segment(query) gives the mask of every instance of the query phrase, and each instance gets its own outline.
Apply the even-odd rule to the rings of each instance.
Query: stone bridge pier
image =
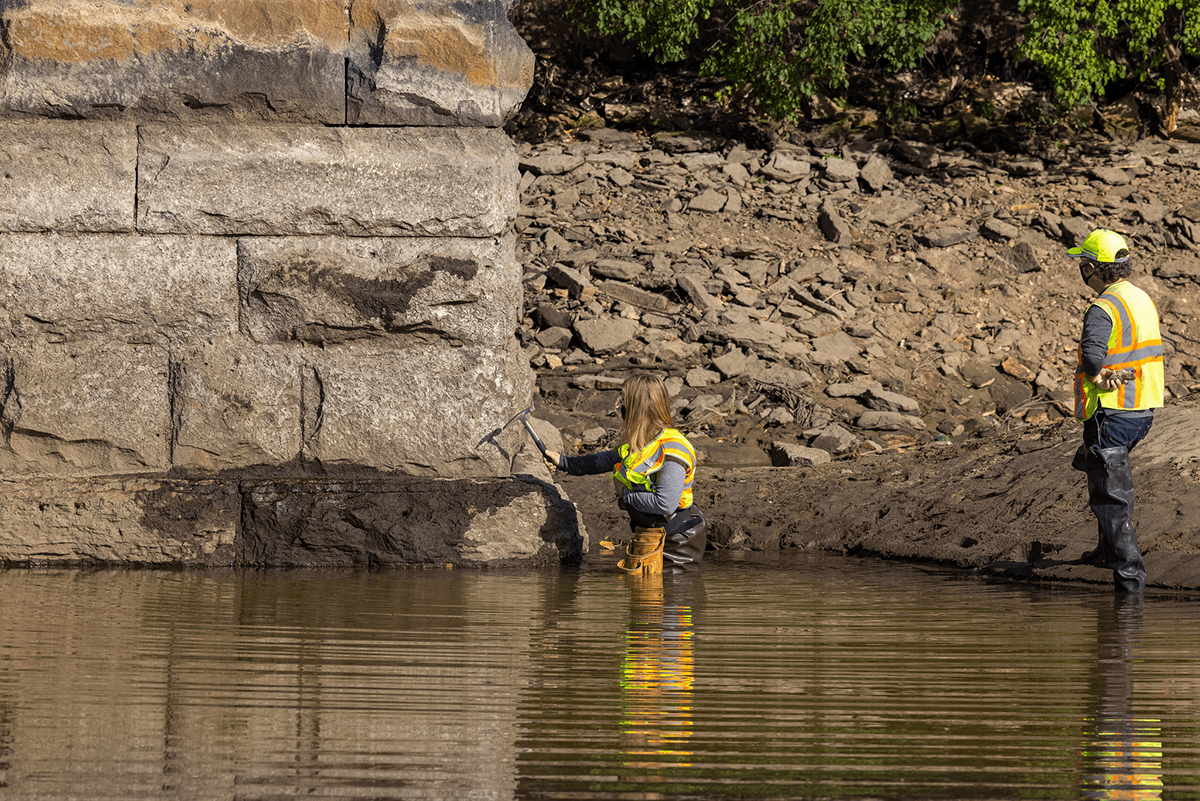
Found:
[[[516,152],[501,128],[533,81],[533,56],[507,19],[506,0],[0,0],[0,560],[9,564],[91,562],[202,565],[426,564],[533,564],[578,559],[584,541],[577,514],[548,478],[512,477],[524,438],[516,427],[482,448],[479,441],[530,402],[534,378],[514,336],[523,300],[511,226],[518,206]]]

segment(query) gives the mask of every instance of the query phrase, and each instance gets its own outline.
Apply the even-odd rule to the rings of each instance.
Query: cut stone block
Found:
[[[401,477],[369,479],[315,480],[289,482],[247,481],[244,485],[243,541],[239,561],[244,564],[312,566],[360,564],[493,565],[578,563],[588,543],[573,506],[552,483],[530,480],[464,480],[442,481]]]
[[[129,232],[134,229],[137,146],[136,129],[131,125],[119,124],[30,120],[0,123],[0,232]]]
[[[174,466],[215,470],[267,464],[275,465],[299,459],[302,431],[301,374],[304,363],[302,354],[283,346],[260,346],[235,335],[184,350],[172,388],[176,430],[172,458]]]
[[[0,295],[5,299],[0,314],[0,339],[69,341],[102,338],[110,342],[146,342],[218,336],[237,331],[236,244],[231,240],[213,238],[153,237],[96,234],[75,236],[11,234],[0,236]]]
[[[0,114],[71,118],[176,119],[189,122],[213,120],[263,120],[336,124],[345,123],[345,57],[348,29],[344,0],[192,0],[186,3],[155,0],[11,0],[0,4],[0,40],[8,44],[7,67],[0,82]]]
[[[481,441],[529,403],[535,378],[515,340],[503,346],[466,346],[452,349],[442,343],[391,350],[377,344],[353,343],[311,354],[314,372],[304,386],[305,426],[304,458],[328,464],[359,465],[414,475],[448,478],[509,475],[513,453],[525,442],[520,426],[510,426],[495,445]]]
[[[136,478],[28,478],[0,483],[0,559],[26,563],[101,562],[134,564],[227,565],[233,562],[240,508],[236,482],[180,481]]]
[[[167,350],[150,345],[123,346],[108,343],[87,345],[41,344],[14,350],[5,364],[8,382],[3,401],[2,418],[6,441],[0,451],[0,472],[85,475],[131,473],[165,469],[169,463],[171,416],[168,388],[170,368]]]
[[[85,478],[26,478],[20,481],[0,481],[0,561],[28,564],[99,563],[202,566],[456,565],[498,566],[578,563],[587,549],[587,534],[574,507],[554,484],[532,478],[442,481],[367,472],[337,478],[296,475],[280,478],[251,478],[240,481],[135,477]]]
[[[514,147],[502,130],[461,128],[359,129],[277,125],[169,127],[154,125],[140,128],[138,225],[140,232],[215,235],[298,235],[487,237],[505,233],[515,218],[519,178]]]
[[[437,0],[416,4],[408,0],[354,0],[350,4],[347,122],[351,124],[439,126],[443,125],[500,127],[518,109],[534,80],[535,57],[506,16],[513,0]]]
[[[443,339],[449,347],[466,344],[501,345],[512,339],[521,313],[520,266],[515,257],[513,236],[485,239],[249,238],[239,241],[239,274],[243,331],[259,342],[296,340],[320,344],[366,339],[433,342]]]

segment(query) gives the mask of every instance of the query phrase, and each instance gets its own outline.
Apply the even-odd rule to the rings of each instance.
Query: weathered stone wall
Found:
[[[77,0],[0,0],[3,22],[0,106],[7,114],[53,118],[204,122],[264,121],[327,125],[500,126],[521,102],[533,79],[533,56],[506,18],[512,0]]]
[[[501,125],[521,101],[532,80],[533,56],[507,21],[505,0],[0,0],[0,469],[6,489],[0,504],[0,559],[211,563],[448,562],[541,561],[563,544],[547,522],[564,525],[554,486],[535,482],[505,490],[520,432],[506,432],[498,447],[477,447],[482,437],[529,403],[534,379],[513,335],[522,309],[512,227],[517,207],[517,159]],[[449,495],[418,537],[361,510],[390,492],[387,510],[421,506],[414,498]],[[311,516],[279,509],[284,497],[310,497]],[[330,470],[357,489],[328,487]],[[492,536],[513,546],[480,547]],[[269,518],[268,534],[247,528]]]

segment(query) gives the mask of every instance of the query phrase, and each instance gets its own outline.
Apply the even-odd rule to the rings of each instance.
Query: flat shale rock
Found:
[[[582,320],[575,323],[574,330],[586,349],[593,353],[608,353],[620,350],[630,343],[641,330],[641,326],[637,321],[623,318]]]
[[[830,452],[821,449],[785,442],[774,442],[770,454],[773,465],[777,467],[790,467],[811,466],[830,463],[831,459]]]
[[[906,198],[893,196],[873,201],[867,213],[867,219],[885,226],[893,226],[911,218],[922,211],[923,206],[920,202]]]

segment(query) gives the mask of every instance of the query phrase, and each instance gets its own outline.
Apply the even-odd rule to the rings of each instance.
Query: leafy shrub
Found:
[[[748,88],[766,112],[779,120],[796,120],[807,98],[819,92],[841,97],[850,86],[848,64],[875,66],[894,74],[916,67],[930,43],[961,4],[952,0],[568,0],[568,11],[585,29],[618,37],[660,63],[685,59],[698,45],[703,24],[713,18],[722,24],[706,26],[709,43],[701,63],[701,74],[725,78],[735,89]],[[1200,55],[1200,0],[1019,0],[1019,9],[1029,20],[1021,43],[1012,58],[1030,60],[1044,69],[1060,108],[1070,109],[1098,97],[1115,81],[1131,76],[1164,89],[1177,108],[1180,88],[1191,79],[1180,62],[1181,54]]]
[[[1178,94],[1187,77],[1179,63],[1181,52],[1200,55],[1200,5],[1192,0],[1020,0],[1019,8],[1031,16],[1017,56],[1029,59],[1044,67],[1061,108],[1074,108],[1102,95],[1113,82],[1133,76],[1142,84],[1152,84],[1168,93],[1168,102],[1178,104]]]
[[[585,27],[605,35],[615,35],[660,63],[678,61],[687,57],[690,48],[699,36],[699,23],[710,16],[714,0],[567,0],[568,15],[583,21]]]
[[[735,85],[749,85],[768,114],[778,119],[793,120],[805,99],[820,91],[838,96],[849,88],[847,63],[875,60],[893,74],[914,67],[935,35],[945,26],[945,14],[955,3],[944,0],[821,0],[814,4],[796,0],[768,0],[737,9],[729,41],[719,43],[701,68],[706,74],[722,76]]]

